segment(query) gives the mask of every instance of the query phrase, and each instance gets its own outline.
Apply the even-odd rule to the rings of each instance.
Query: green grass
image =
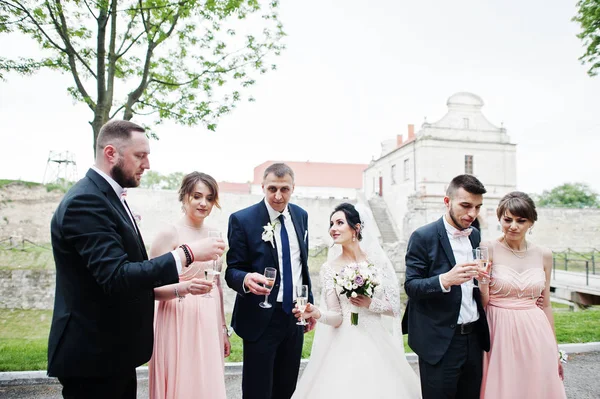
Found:
[[[16,310],[2,309],[0,312],[0,371],[12,371],[45,370],[47,366],[47,344],[52,312],[48,310]]]
[[[24,248],[20,246],[16,248],[9,249],[3,248],[0,249],[0,269],[54,269],[54,260],[50,244],[46,244],[39,246],[32,245],[26,243]]]
[[[555,312],[554,314],[557,339],[559,343],[573,343],[596,342],[600,341],[600,306],[596,306],[588,309],[576,312]]]
[[[40,183],[18,180],[0,179],[0,188],[4,188],[3,187],[11,184],[15,184],[24,186],[29,188],[34,187],[40,186],[42,184]]]
[[[0,309],[0,371],[46,370],[47,340],[51,319],[51,311],[45,310],[16,310]],[[593,307],[586,310],[577,312],[569,312],[559,311],[554,313],[557,338],[559,343],[600,342],[600,307]],[[232,346],[232,353],[227,362],[242,362],[242,340],[234,333],[230,339]],[[305,337],[302,358],[309,358],[313,340],[314,332],[309,332]],[[407,353],[412,352],[406,343],[408,337],[404,335],[405,349]]]

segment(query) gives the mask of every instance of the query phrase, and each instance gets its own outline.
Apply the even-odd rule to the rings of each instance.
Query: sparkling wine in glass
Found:
[[[220,279],[220,272],[218,262],[218,258],[213,260],[211,266],[204,269],[204,273],[206,281],[211,281],[214,285],[215,277]],[[222,235],[220,231],[212,230],[208,232],[208,237],[217,238],[221,239]],[[201,296],[208,297],[212,297],[209,291],[208,293]]]
[[[479,251],[479,256],[476,261],[478,262],[480,268],[484,270],[486,270],[489,263],[489,252],[487,247],[480,247],[476,249]],[[488,284],[490,282],[486,279],[488,278],[483,277],[480,282],[480,283],[484,284]]]
[[[266,280],[266,283],[264,284],[265,288],[271,289],[274,285],[277,273],[277,269],[270,267],[266,267],[264,271],[264,276]],[[267,295],[266,293],[264,302],[259,302],[259,306],[263,308],[271,308],[272,306],[268,301],[268,293]]]
[[[301,314],[300,320],[295,324],[305,326],[307,324],[303,317],[302,317],[307,305],[308,297],[308,285],[301,285],[295,286],[296,296],[296,305],[299,310]]]

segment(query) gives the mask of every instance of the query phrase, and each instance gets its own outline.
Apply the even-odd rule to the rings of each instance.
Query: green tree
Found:
[[[189,127],[202,123],[210,130],[215,130],[219,117],[230,112],[241,99],[253,100],[246,90],[255,83],[255,76],[276,67],[265,62],[269,54],[279,55],[284,46],[280,43],[284,34],[277,12],[279,0],[207,0],[203,1],[135,0],[0,0],[0,33],[21,33],[38,42],[42,50],[39,58],[8,59],[0,56],[0,73],[10,71],[28,75],[45,67],[72,75],[74,85],[66,89],[74,99],[85,103],[93,113],[92,126],[94,151],[98,132],[104,123],[121,113],[123,119],[129,120],[135,116],[152,115],[154,126],[168,119]]]
[[[600,207],[600,201],[597,194],[587,185],[583,183],[567,183],[556,187],[549,191],[544,191],[539,197],[537,204],[541,207],[553,207],[576,208],[596,208]]]
[[[164,183],[163,188],[166,189],[175,190],[179,189],[180,186],[182,181],[185,174],[182,172],[174,172],[164,177],[163,181]]]
[[[600,0],[580,0],[577,4],[577,13],[572,20],[579,23],[582,31],[576,36],[583,41],[586,51],[579,59],[584,64],[590,64],[591,66],[587,73],[591,76],[596,76],[600,67]]]
[[[152,170],[147,170],[143,175],[140,184],[141,187],[151,189],[157,189],[161,188],[163,177],[160,173]]]

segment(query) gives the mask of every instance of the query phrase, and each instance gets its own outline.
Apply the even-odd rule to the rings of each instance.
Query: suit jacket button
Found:
[[[455,328],[455,324],[451,324],[450,326],[451,328]]]

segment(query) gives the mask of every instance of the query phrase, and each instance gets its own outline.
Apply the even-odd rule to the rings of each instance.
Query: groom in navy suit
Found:
[[[243,397],[247,399],[286,399],[291,397],[296,387],[303,343],[303,333],[314,328],[315,320],[310,320],[306,329],[296,324],[297,320],[292,313],[295,285],[309,285],[309,302],[313,302],[308,265],[308,215],[303,209],[289,202],[294,189],[294,173],[290,167],[282,163],[276,163],[269,166],[264,173],[262,186],[265,196],[263,201],[232,214],[229,219],[228,238],[230,248],[227,253],[227,267],[225,278],[228,285],[238,293],[232,316],[232,327],[243,340],[243,376],[242,385]],[[266,267],[273,267],[278,271],[272,291],[264,287],[266,281],[263,274]],[[264,300],[264,295],[268,295],[273,307],[268,309],[260,308],[259,303]],[[271,226],[275,227],[273,233],[264,234]]]
[[[406,256],[406,273],[405,288],[409,299],[402,323],[403,331],[408,334],[408,344],[418,356],[423,399],[478,399],[482,377],[483,350],[488,351],[490,346],[489,330],[479,291],[473,284],[473,277],[477,275],[477,266],[472,260],[472,249],[479,246],[480,235],[478,230],[471,227],[479,213],[485,189],[481,182],[472,175],[461,175],[454,178],[449,185],[444,200],[447,209],[445,215],[438,220],[416,230],[409,239]]]

